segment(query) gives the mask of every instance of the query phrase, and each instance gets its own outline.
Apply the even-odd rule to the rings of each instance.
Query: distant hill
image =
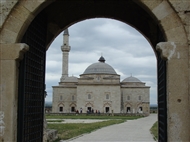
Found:
[[[158,107],[158,105],[156,104],[150,104],[150,107]]]
[[[45,107],[52,107],[52,102],[45,102]]]

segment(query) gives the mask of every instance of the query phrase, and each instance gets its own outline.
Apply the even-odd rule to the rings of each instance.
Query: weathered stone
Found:
[[[150,10],[152,10],[160,4],[163,0],[139,0],[146,5],[149,9]]]
[[[189,133],[190,127],[189,117],[190,119],[189,108],[190,103],[189,101],[190,81],[190,73],[189,69],[190,65],[189,57],[190,43],[190,11],[190,4],[189,0],[142,0],[137,4],[150,15],[147,19],[156,18],[158,20],[154,20],[155,24],[163,28],[163,34],[165,34],[165,40],[171,43],[166,47],[160,47],[163,45],[158,45],[160,50],[162,50],[164,58],[167,59],[167,91],[168,99],[167,106],[168,120],[167,118],[168,126],[168,141],[190,141]],[[0,1],[0,43],[7,43],[7,44],[20,42],[23,35],[31,22],[39,12],[43,11],[46,6],[57,1],[41,0],[18,0],[8,0],[4,1]],[[16,124],[17,116],[16,112],[17,96],[17,89],[15,85],[18,81],[17,74],[17,64],[15,59],[5,59],[9,57],[19,58],[13,55],[9,52],[17,52],[12,48],[9,50],[4,51],[0,50],[4,55],[0,54],[4,59],[0,61],[1,93],[4,96],[0,98],[5,100],[3,107],[7,110],[3,120],[5,123],[5,135],[1,137],[0,141],[16,141]],[[67,20],[71,13],[67,13],[65,21],[65,27],[59,28],[64,23],[59,23],[60,19],[56,19],[56,15],[50,23],[49,31],[52,35],[48,35],[53,41],[54,36],[67,26],[77,22],[79,19],[73,16],[71,21]],[[80,19],[93,18],[89,17],[87,12],[85,16],[81,15]],[[117,18],[127,23],[129,23],[120,17],[114,17],[114,15],[109,16],[117,19]],[[11,103],[7,103],[7,99],[11,99]],[[81,5],[81,12],[85,12],[83,8]],[[137,23],[141,24],[145,21],[139,21]],[[98,15],[93,16],[103,16],[105,13]],[[55,19],[58,23],[52,23]],[[173,42],[176,46],[172,46],[171,42]],[[45,11],[48,13],[52,13],[52,11]],[[76,5],[74,0],[72,4]],[[113,12],[117,13],[117,9]],[[8,76],[7,73],[11,73]],[[54,27],[50,26],[55,25]],[[11,118],[6,119],[7,117]],[[83,1],[85,5],[85,1]]]
[[[175,9],[175,11],[179,12],[186,11],[190,11],[190,4],[189,0],[169,0],[169,1],[171,4]]]
[[[17,113],[18,93],[18,61],[22,59],[23,55],[23,53],[27,51],[29,47],[25,44],[0,44],[0,68],[1,72],[0,79],[0,100],[0,109],[3,114],[4,112],[4,117],[2,121],[4,121],[5,126],[4,130],[4,134],[0,136],[0,141],[7,141],[16,142],[17,138],[17,118]]]
[[[159,20],[160,20],[169,15],[173,12],[173,10],[170,6],[167,1],[163,1],[163,2],[153,9],[152,11],[157,18]]]
[[[177,16],[175,12],[172,12],[172,13],[168,15],[162,19],[160,20],[161,24],[163,27],[163,29],[167,31],[178,27],[181,26],[181,21],[179,17],[178,18],[178,14]]]
[[[0,25],[0,30],[2,26],[9,14],[12,9],[16,4],[18,1],[19,0],[5,1],[1,0],[0,3],[0,18],[1,16]]]
[[[177,43],[187,43],[188,41],[187,40],[187,36],[185,31],[184,26],[181,25],[181,26],[171,29],[166,31],[166,35],[168,39],[168,41],[175,41]]]
[[[188,56],[187,48],[184,48],[184,45],[180,45],[179,43],[169,42],[161,42],[157,44],[156,49],[161,52],[161,54],[163,58],[163,59],[170,60],[171,58],[175,59],[173,58],[178,59],[186,59]]]

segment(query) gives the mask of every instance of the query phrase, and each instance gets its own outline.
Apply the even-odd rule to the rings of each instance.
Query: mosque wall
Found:
[[[112,109],[114,113],[120,113],[121,99],[120,86],[118,85],[108,85],[110,86],[104,85],[97,86],[95,85],[81,85],[77,86],[77,109],[78,109],[82,108],[86,113],[87,107],[90,107],[94,109],[94,110],[98,110],[102,113],[105,113],[105,107],[109,107],[109,112],[111,113]]]
[[[121,88],[123,96],[124,112],[127,112],[127,107],[131,107],[130,112],[131,113],[138,113],[139,111],[139,107],[142,107],[142,113],[150,114],[149,113],[149,105],[150,101],[149,96],[150,98],[149,89],[151,88],[147,87],[136,88],[134,87],[129,87],[127,88]]]
[[[119,75],[103,74],[99,75],[101,74],[92,74],[84,75],[84,74],[80,76],[79,81],[81,83],[87,84],[90,83],[90,84],[94,83],[95,84],[100,83],[104,83],[119,84],[120,82],[120,77]]]
[[[77,106],[76,105],[76,87],[67,87],[65,88],[61,86],[53,86],[53,94],[52,111],[54,113],[70,113],[71,111],[71,107]],[[60,107],[63,107],[62,111],[61,109],[60,111]]]

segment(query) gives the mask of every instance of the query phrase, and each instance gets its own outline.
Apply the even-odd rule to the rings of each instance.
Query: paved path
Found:
[[[67,140],[67,142],[155,142],[152,135],[150,133],[150,131],[149,131],[152,126],[157,120],[157,115],[155,114],[151,114],[150,116],[143,118],[142,118],[135,120],[128,120],[127,122],[110,126],[99,129],[91,133],[83,135],[74,139]],[[61,141],[64,142],[66,141]]]
[[[68,123],[93,123],[97,122],[108,121],[108,119],[45,119],[48,121],[49,120],[48,124],[50,124],[55,123],[53,124],[57,123],[55,124]],[[56,120],[54,121],[58,120],[62,120],[62,122],[51,122],[52,120]]]

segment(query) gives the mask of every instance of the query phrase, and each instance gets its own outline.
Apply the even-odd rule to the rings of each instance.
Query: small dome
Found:
[[[121,82],[142,82],[140,80],[132,76],[126,78]]]
[[[78,78],[74,76],[69,76],[71,77],[67,77],[63,80],[64,84],[66,82],[78,82]]]
[[[106,63],[105,64],[105,60],[104,57],[101,56],[99,60],[99,62],[91,64],[91,65],[87,67],[83,74],[117,74],[113,68],[109,65]]]

